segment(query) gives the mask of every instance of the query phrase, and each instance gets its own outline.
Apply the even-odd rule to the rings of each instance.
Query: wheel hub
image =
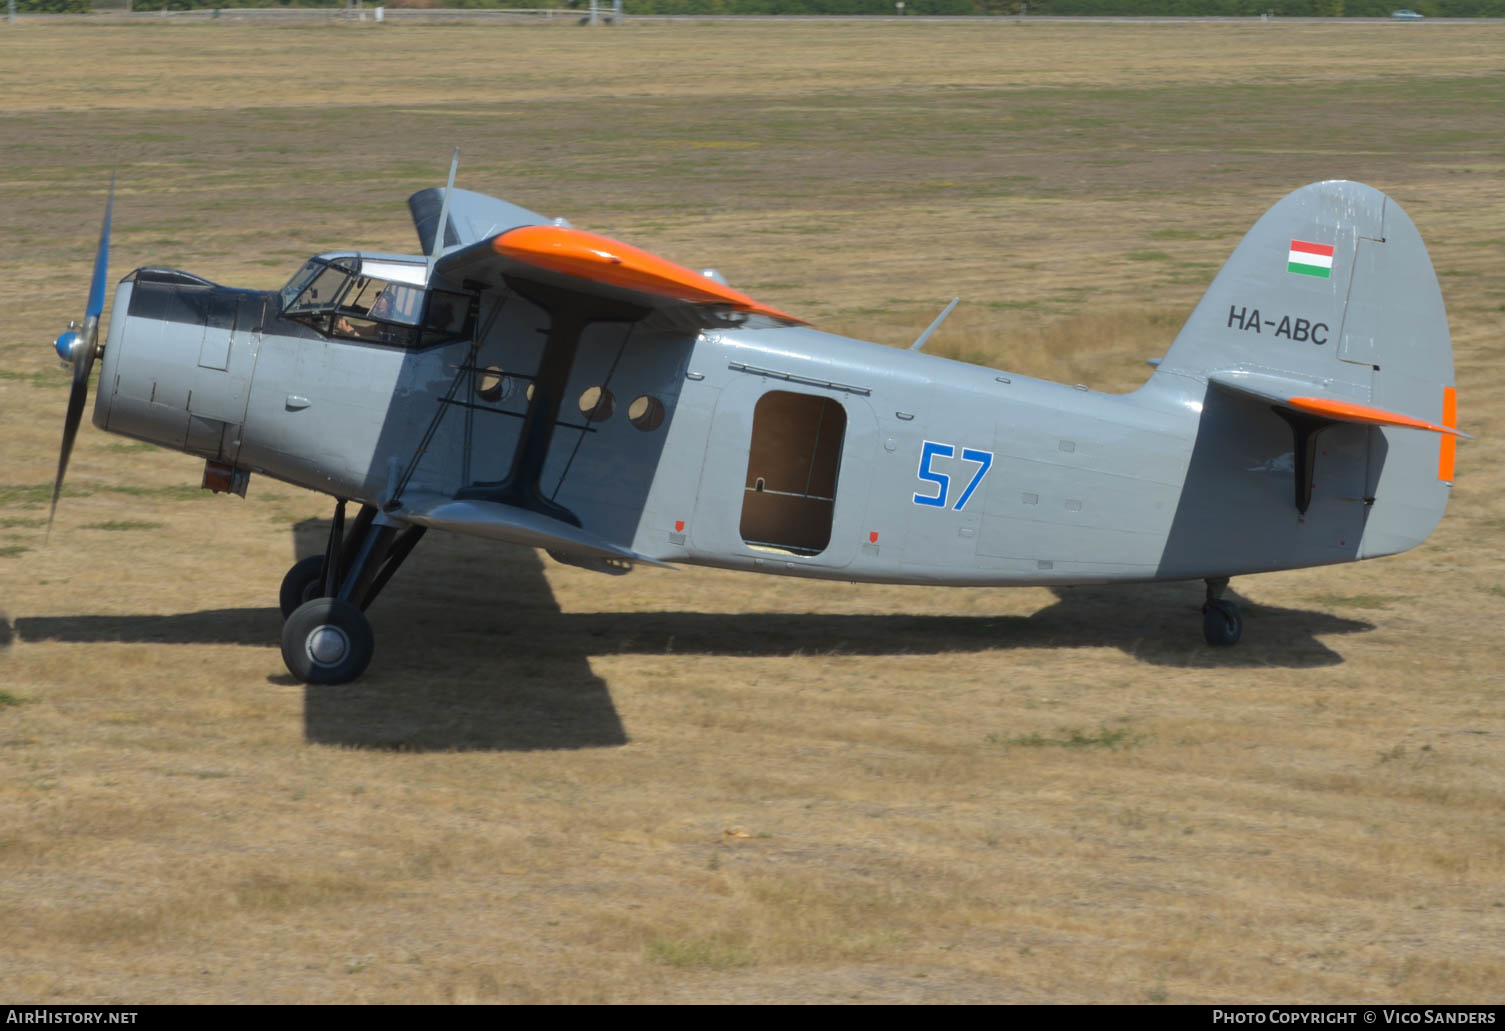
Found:
[[[349,638],[343,630],[336,626],[326,624],[318,627],[307,636],[306,647],[308,657],[315,663],[325,666],[334,666],[344,659],[350,648]]]

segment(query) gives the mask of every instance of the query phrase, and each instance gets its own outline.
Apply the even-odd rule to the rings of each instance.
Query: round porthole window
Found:
[[[487,402],[494,403],[506,399],[513,392],[513,383],[510,377],[506,376],[498,365],[492,365],[476,371],[476,392],[478,397]]]
[[[615,400],[610,391],[604,387],[594,386],[585,390],[579,398],[578,405],[581,416],[592,422],[601,422],[611,417],[615,409]]]
[[[664,404],[656,398],[649,395],[641,395],[632,401],[627,412],[629,421],[636,429],[647,432],[657,429],[663,423],[666,412]]]

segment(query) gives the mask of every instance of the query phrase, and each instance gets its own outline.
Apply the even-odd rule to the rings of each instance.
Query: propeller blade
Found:
[[[108,253],[112,212],[116,178],[113,172],[108,195],[106,210],[102,224],[96,255],[86,316],[97,318],[103,310],[108,260]]]
[[[108,266],[108,255],[115,177],[113,172],[94,265],[82,339],[73,353],[73,380],[70,392],[47,528],[49,537],[65,476],[87,399],[89,378],[98,348],[99,323],[103,308]]]
[[[80,378],[77,373],[79,366],[75,366],[75,377],[70,392],[62,442],[46,532],[50,533],[66,471],[77,434],[88,393],[88,377]]]

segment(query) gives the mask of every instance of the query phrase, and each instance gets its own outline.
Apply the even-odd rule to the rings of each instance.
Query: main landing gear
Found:
[[[337,502],[325,554],[306,557],[292,566],[284,577],[278,597],[283,617],[282,652],[288,671],[304,683],[337,684],[355,679],[364,671],[374,654],[374,636],[364,612],[424,534],[424,527],[401,528],[380,520],[376,507],[364,505],[346,532],[344,499]]]
[[[1206,580],[1206,599],[1202,608],[1204,640],[1211,646],[1231,646],[1238,642],[1242,633],[1242,619],[1239,608],[1234,602],[1222,599],[1229,582],[1226,578]]]

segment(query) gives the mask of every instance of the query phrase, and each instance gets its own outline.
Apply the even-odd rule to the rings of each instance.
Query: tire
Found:
[[[1235,645],[1242,635],[1242,618],[1237,605],[1226,600],[1206,603],[1203,608],[1203,630],[1205,642],[1215,647],[1225,647]]]
[[[282,582],[279,594],[279,601],[282,617],[286,621],[301,605],[322,595],[323,585],[324,555],[314,555],[300,560],[289,569]]]
[[[368,620],[358,607],[339,599],[319,597],[300,605],[284,623],[282,639],[282,655],[289,672],[301,682],[313,684],[342,684],[358,678],[366,669],[374,653],[374,637]]]

